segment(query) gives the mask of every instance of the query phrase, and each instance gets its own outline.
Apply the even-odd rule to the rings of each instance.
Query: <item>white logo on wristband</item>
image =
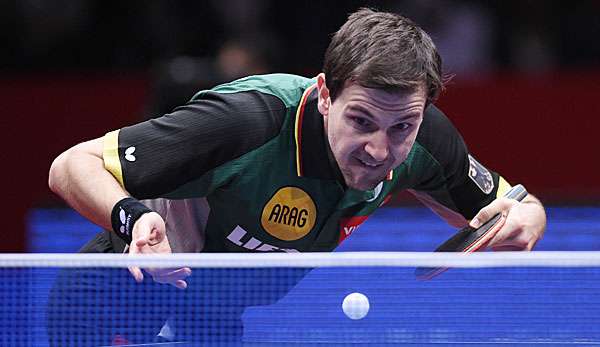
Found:
[[[129,235],[127,234],[129,234],[127,230],[125,224],[126,226],[127,219],[125,211],[121,208],[120,207],[119,217],[121,224],[119,231],[123,234]]]

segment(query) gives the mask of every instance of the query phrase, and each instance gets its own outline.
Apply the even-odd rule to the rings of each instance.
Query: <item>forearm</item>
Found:
[[[83,216],[104,228],[112,230],[110,217],[113,206],[120,200],[129,195],[120,185],[116,179],[105,169],[102,157],[102,139],[96,139],[78,145],[61,154],[53,163],[50,170],[49,183],[50,188]]]

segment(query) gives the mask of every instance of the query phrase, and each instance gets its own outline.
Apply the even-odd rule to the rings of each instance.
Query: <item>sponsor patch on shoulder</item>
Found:
[[[486,194],[491,193],[494,187],[493,179],[491,173],[480,163],[473,157],[469,154],[468,156],[469,160],[469,178]]]

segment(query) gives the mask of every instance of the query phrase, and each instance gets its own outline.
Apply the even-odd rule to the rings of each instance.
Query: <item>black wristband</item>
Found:
[[[111,221],[112,227],[115,233],[128,244],[130,244],[132,240],[132,230],[135,223],[144,213],[152,212],[153,211],[134,198],[128,197],[116,203],[111,212]]]

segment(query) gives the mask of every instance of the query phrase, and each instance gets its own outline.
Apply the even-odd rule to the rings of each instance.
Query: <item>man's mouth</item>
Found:
[[[377,163],[377,162],[370,161],[366,161],[359,158],[356,158],[360,163],[369,168],[376,168],[380,167],[385,163],[381,162]]]

